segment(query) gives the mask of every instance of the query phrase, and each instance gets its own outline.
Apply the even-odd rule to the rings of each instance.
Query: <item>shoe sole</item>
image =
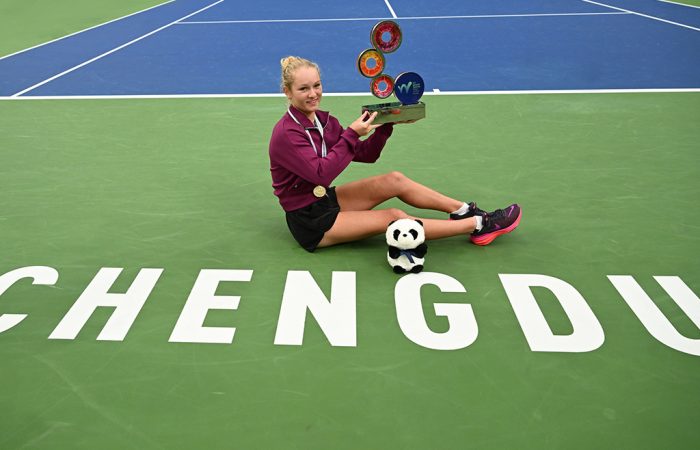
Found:
[[[478,236],[470,236],[470,239],[473,244],[481,246],[484,246],[489,244],[499,236],[510,232],[514,230],[519,224],[520,220],[522,216],[522,209],[521,209],[517,218],[511,225],[506,228],[482,235]]]

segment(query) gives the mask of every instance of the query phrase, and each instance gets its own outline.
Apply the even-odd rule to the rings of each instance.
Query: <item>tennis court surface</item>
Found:
[[[10,2],[0,9],[0,449],[238,448],[243,449],[474,449],[697,448],[700,404],[700,211],[700,126],[700,1],[613,0],[463,1],[388,0],[283,2],[222,0]],[[308,254],[292,240],[271,187],[267,147],[272,127],[285,111],[285,98],[279,94],[279,58],[293,53],[319,62],[324,84],[323,106],[347,125],[359,115],[361,105],[377,102],[356,67],[357,54],[368,47],[371,27],[382,19],[394,19],[403,29],[402,47],[387,57],[387,73],[418,72],[425,79],[427,118],[414,124],[397,126],[378,163],[351,165],[337,183],[396,170],[448,194],[493,209],[518,201],[525,212],[519,229],[484,248],[471,245],[466,237],[431,241],[423,274],[398,277],[387,264],[383,236]],[[385,205],[429,217],[442,217],[391,201]]]

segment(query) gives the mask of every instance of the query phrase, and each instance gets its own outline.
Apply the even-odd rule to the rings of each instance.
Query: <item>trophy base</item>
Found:
[[[399,102],[394,102],[392,103],[387,103],[362,106],[362,111],[368,111],[371,113],[377,111],[378,113],[373,123],[377,124],[398,122],[411,121],[415,121],[426,117],[425,108],[425,104],[421,102],[405,105]]]

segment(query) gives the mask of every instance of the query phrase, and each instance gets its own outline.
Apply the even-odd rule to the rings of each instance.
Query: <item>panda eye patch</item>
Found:
[[[398,240],[400,233],[401,232],[397,229],[395,229],[393,233],[394,240]]]
[[[412,229],[411,228],[410,233],[413,237],[414,240],[417,239],[418,235],[418,232],[416,230]]]

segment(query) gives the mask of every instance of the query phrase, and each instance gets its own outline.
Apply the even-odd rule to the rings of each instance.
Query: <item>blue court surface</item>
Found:
[[[388,56],[386,73],[395,75],[408,70],[422,74],[428,92],[563,90],[672,89],[697,90],[700,86],[700,9],[656,0],[612,0],[601,2],[583,0],[497,1],[486,0],[434,2],[423,0],[332,2],[312,0],[302,6],[266,1],[254,2],[191,0],[176,0],[23,52],[0,58],[0,94],[1,98],[73,96],[272,94],[279,92],[278,63],[281,54],[313,55],[322,68],[327,93],[368,93],[368,81],[357,74],[356,61],[358,54],[369,46],[369,30],[380,19],[395,19],[404,31],[404,42],[398,51]]]

